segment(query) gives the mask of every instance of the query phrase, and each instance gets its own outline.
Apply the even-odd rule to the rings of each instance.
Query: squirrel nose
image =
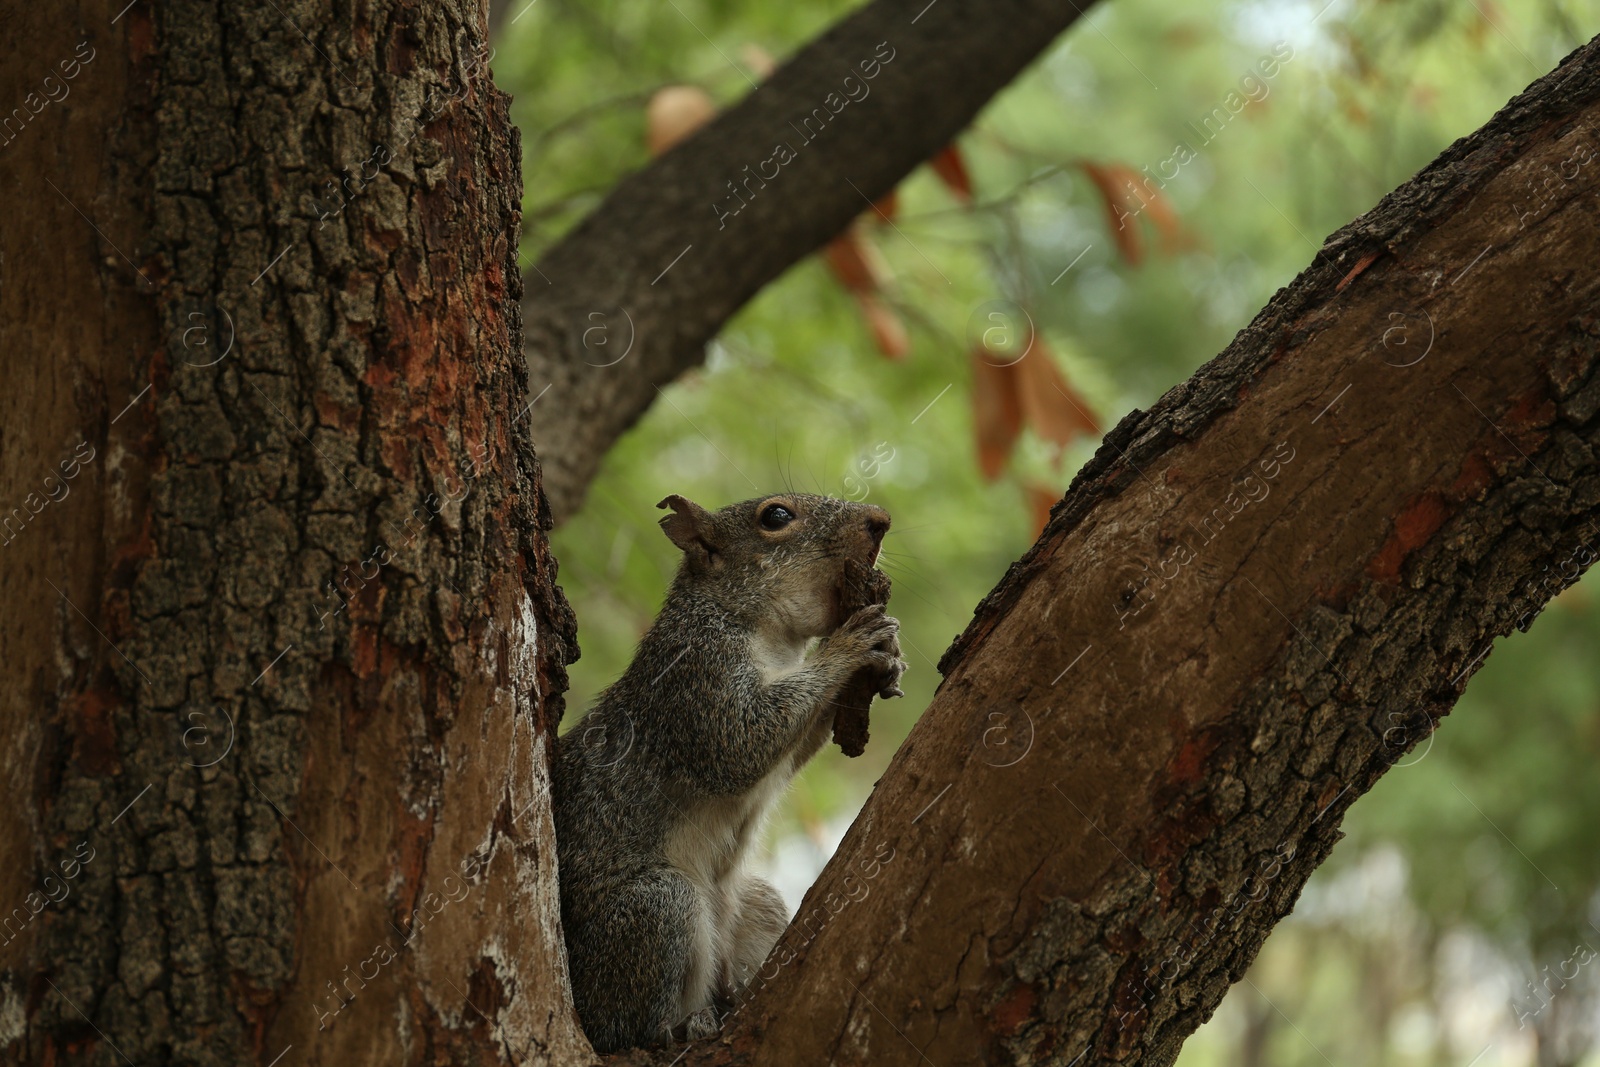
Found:
[[[892,524],[888,512],[874,506],[870,508],[864,523],[875,545],[880,543]]]

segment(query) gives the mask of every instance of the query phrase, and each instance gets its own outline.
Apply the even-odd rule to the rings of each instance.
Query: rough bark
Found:
[[[705,342],[760,288],[838,233],[877,198],[955,137],[997,91],[1009,82],[1090,4],[1048,0],[875,0],[818,37],[732,109],[614,189],[594,212],[543,256],[526,276],[523,305],[531,390],[539,399],[531,414],[552,510],[559,522],[575,511],[609,447],[649,408],[660,388],[703,360]],[[794,152],[787,162],[774,151],[781,143]]]
[[[1600,79],[1599,38],[1323,246],[1313,262],[1223,353],[1147,411],[1129,414],[1077,478],[1038,542],[1007,574],[942,660],[943,684],[721,1037],[692,1047],[617,1057],[634,1064],[1171,1063],[1183,1039],[1208,1017],[1337,840],[1342,813],[1386,771],[1412,760],[1498,637],[1524,624],[1600,552]]]
[[[40,1064],[570,1062],[587,1051],[567,1003],[545,765],[574,633],[543,532],[548,525],[528,436],[515,255],[520,189],[517,139],[483,63],[481,4],[280,0],[262,4],[110,2],[12,10],[0,100],[59,93],[0,147],[13,186],[4,235],[0,322],[12,360],[4,400],[4,594],[5,803],[0,811],[0,1060]],[[55,68],[85,40],[94,55],[69,78]]]

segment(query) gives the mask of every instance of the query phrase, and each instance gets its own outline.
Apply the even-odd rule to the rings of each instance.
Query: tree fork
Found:
[[[557,587],[526,419],[517,262],[521,163],[504,96],[489,83],[480,3],[140,3],[114,2],[16,11],[5,99],[23,99],[47,73],[70,81],[71,101],[46,108],[6,146],[19,187],[5,232],[2,329],[12,350],[32,352],[5,398],[7,486],[35,484],[82,441],[69,486],[6,537],[6,661],[4,763],[15,792],[0,814],[0,915],[0,1060],[46,1064],[572,1062],[587,1053],[566,995],[546,766],[573,644],[573,619]],[[75,76],[57,67],[82,44]]]
[[[1389,768],[1415,759],[1497,637],[1523,625],[1600,552],[1600,45],[1597,38],[1365,215],[1338,232],[1223,353],[1152,407],[1125,417],[1071,486],[1036,545],[1010,569],[942,660],[943,683],[721,1037],[687,1049],[680,1064],[1168,1063],[1248,965],[1336,841],[1343,812]],[[684,1049],[618,1055],[612,1062],[667,1064]]]

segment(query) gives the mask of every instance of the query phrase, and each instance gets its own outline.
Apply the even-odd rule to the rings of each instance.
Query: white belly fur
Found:
[[[746,880],[748,857],[774,804],[781,797],[798,769],[795,751],[781,758],[766,776],[743,795],[708,799],[696,804],[665,845],[666,860],[693,884],[698,901],[694,944],[680,1004],[680,1019],[710,1004],[713,992],[726,976]],[[765,685],[802,668],[809,638],[784,628],[752,635],[748,653]],[[797,751],[815,752],[818,746],[802,740]],[[811,730],[828,729],[827,722],[819,721]]]
[[[726,963],[732,952],[732,939],[747,873],[745,864],[772,806],[787,788],[796,770],[792,756],[785,756],[771,772],[744,795],[707,799],[696,804],[666,843],[665,854],[668,863],[684,875],[695,889],[698,902],[695,937],[680,1006],[680,1019],[710,1004],[713,992],[725,978]]]

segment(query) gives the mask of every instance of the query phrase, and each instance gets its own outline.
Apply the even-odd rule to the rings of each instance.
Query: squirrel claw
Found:
[[[908,665],[899,655],[898,642],[894,642],[892,650],[875,649],[869,658],[869,662],[876,673],[876,679],[878,683],[877,696],[884,698],[900,697],[904,695],[899,686],[900,680]]]

